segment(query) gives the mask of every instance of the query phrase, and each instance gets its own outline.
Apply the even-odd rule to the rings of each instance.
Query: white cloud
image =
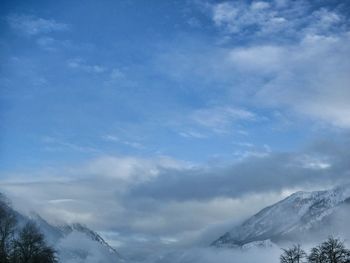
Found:
[[[145,147],[142,143],[135,141],[123,140],[118,137],[119,136],[111,135],[104,135],[106,136],[102,136],[102,138],[103,140],[115,143],[123,144],[124,145],[129,146],[136,149],[144,149]]]
[[[125,75],[120,69],[116,68],[114,68],[111,73],[110,76],[111,80],[115,80],[122,79],[126,76]]]
[[[101,151],[100,150],[93,146],[87,145],[82,145],[70,142],[70,141],[63,140],[61,139],[48,136],[42,137],[42,141],[45,145],[43,149],[46,151],[53,152],[64,151],[68,150],[80,152],[85,153],[98,153]]]
[[[216,262],[225,263],[237,262],[244,263],[260,262],[265,263],[275,263],[279,262],[279,256],[281,253],[281,249],[277,248],[266,249],[262,249],[254,248],[248,251],[232,249],[199,248],[186,249],[180,250],[175,250],[169,251],[161,256],[157,255],[150,258],[143,262],[170,263],[186,262],[197,263],[218,263]]]
[[[196,43],[196,49],[176,47],[161,55],[157,60],[160,70],[185,86],[189,82],[201,92],[210,94],[215,91],[225,95],[225,105],[232,107],[238,105],[251,107],[252,103],[259,110],[276,110],[292,116],[296,120],[312,120],[312,124],[323,125],[333,128],[350,128],[350,94],[349,90],[350,76],[350,64],[348,58],[350,54],[350,37],[349,24],[337,8],[332,9],[324,7],[313,10],[304,2],[298,7],[296,3],[278,1],[258,10],[262,12],[273,12],[274,16],[267,21],[286,19],[288,24],[282,33],[274,31],[262,37],[263,32],[267,27],[259,27],[259,33],[255,32],[246,36],[239,35],[244,44],[237,43],[234,36],[224,46]],[[252,20],[244,20],[244,12],[248,12],[249,17],[253,16],[250,5],[246,5],[241,2],[226,2],[210,6],[216,11],[215,24],[224,26],[232,20],[232,26],[239,30]],[[231,127],[227,124],[234,119],[225,109],[217,110],[213,109],[211,115],[205,110],[192,116],[193,122],[202,127],[215,128],[217,133]],[[235,10],[244,7],[243,14],[236,18]],[[279,17],[280,13],[284,15]]]
[[[120,138],[118,136],[107,134],[109,135],[106,135],[102,136],[102,139],[107,141],[116,142],[120,142]]]
[[[90,161],[85,165],[73,171],[76,174],[83,174],[92,176],[120,179],[120,182],[126,182],[132,184],[137,184],[158,176],[161,170],[166,169],[182,170],[192,166],[190,163],[163,156],[152,158],[123,157],[108,156],[104,156]]]
[[[97,74],[106,72],[107,70],[106,68],[100,65],[91,65],[86,63],[83,59],[79,58],[75,58],[75,59],[68,60],[67,65],[69,68],[77,70],[81,70],[90,73],[97,73]]]
[[[232,49],[229,53],[229,57],[234,65],[236,66],[237,71],[256,71],[269,73],[270,72],[275,72],[281,69],[281,66],[285,63],[285,59],[288,55],[288,50],[281,46],[267,45],[261,46],[256,46],[245,48],[236,48]]]
[[[267,2],[263,1],[254,1],[250,4],[240,1],[229,1],[221,3],[217,3],[210,5],[211,13],[211,17],[215,25],[222,29],[229,34],[239,34],[249,36],[257,36],[269,38],[271,36],[276,39],[280,39],[281,36],[298,37],[302,36],[306,33],[322,34],[329,31],[335,27],[343,26],[345,20],[340,14],[336,12],[323,7],[315,11],[308,1],[285,1],[284,0]]]
[[[312,22],[309,26],[305,28],[305,33],[308,34],[326,34],[333,30],[337,31],[343,27],[346,22],[345,18],[341,15],[335,11],[331,11],[325,8],[320,8],[322,9],[317,10],[312,13],[310,18]]]
[[[233,225],[262,208],[278,200],[297,189],[302,190],[348,181],[349,159],[347,154],[348,142],[337,145],[321,143],[314,146],[304,152],[272,154],[256,157],[251,156],[237,162],[213,167],[199,166],[165,157],[151,158],[107,156],[91,160],[82,164],[64,168],[40,169],[47,174],[41,180],[31,181],[31,173],[25,174],[19,181],[13,173],[10,180],[0,182],[1,191],[10,197],[16,207],[25,210],[34,209],[50,221],[64,220],[71,223],[79,221],[94,229],[119,233],[115,238],[121,242],[121,246],[139,246],[153,250],[156,246],[163,247],[168,245],[183,246],[190,244],[206,245]],[[249,150],[252,144],[244,144]]]
[[[239,10],[229,3],[225,2],[227,3],[222,3],[218,4],[213,7],[213,19],[216,25],[221,26],[227,23],[232,21],[238,16],[238,12]]]
[[[65,31],[69,29],[69,26],[66,24],[58,22],[53,19],[46,19],[30,15],[14,14],[11,15],[6,18],[12,29],[19,33],[29,36],[33,36],[48,33],[60,31]]]
[[[268,2],[260,1],[255,1],[254,3],[253,1],[250,7],[253,10],[262,10],[267,9],[271,6],[270,5]]]
[[[330,162],[329,158],[326,157],[314,156],[306,154],[302,154],[304,155],[297,156],[295,159],[295,165],[297,165],[307,169],[318,170],[330,169],[332,167],[332,163]]]
[[[73,47],[72,43],[68,40],[58,40],[51,37],[45,36],[40,36],[36,41],[36,42],[41,49],[48,51],[56,51],[62,48],[71,48]]]
[[[242,121],[252,121],[256,119],[255,114],[251,112],[244,109],[236,108],[226,106],[228,107],[218,107],[199,109],[192,112],[189,117],[191,121],[200,126],[208,128],[217,133],[224,133],[228,132],[228,129],[237,122]]]
[[[204,134],[196,131],[190,130],[189,131],[185,131],[179,132],[179,135],[185,138],[191,138],[202,139],[207,138],[207,135]]]
[[[217,4],[213,4],[212,9],[212,18],[215,24],[216,25],[224,29],[228,33],[236,33],[252,30],[248,28],[254,26],[258,27],[258,32],[268,29],[281,30],[285,25],[286,20],[277,11],[272,9],[270,3],[263,1],[253,1],[250,5],[246,3],[237,1],[231,2],[225,2]]]
[[[257,97],[263,105],[270,105],[278,107],[286,107],[302,115],[339,127],[346,128],[350,128],[350,107],[348,102],[350,99],[350,93],[348,87],[350,80],[350,64],[346,58],[350,55],[350,47],[349,49],[350,35],[348,33],[337,36],[328,37],[313,35],[307,35],[298,45],[294,46],[283,47],[283,50],[274,68],[275,74],[270,81],[262,85],[256,94]],[[247,68],[257,68],[253,62],[249,64],[249,59],[242,64]],[[254,53],[257,59],[266,57],[263,51],[260,53]],[[269,67],[269,61],[262,60],[261,66]],[[264,77],[264,71],[260,76]]]
[[[85,263],[108,262],[115,262],[117,256],[114,254],[109,252],[103,245],[96,242],[88,238],[82,233],[76,232],[74,231],[64,238],[59,241],[58,246],[61,251],[64,251],[64,253],[59,254],[59,258],[60,262],[71,263]],[[84,258],[77,259],[76,257],[72,258],[72,254],[77,251],[81,251],[80,255]],[[119,259],[116,260],[119,262]]]

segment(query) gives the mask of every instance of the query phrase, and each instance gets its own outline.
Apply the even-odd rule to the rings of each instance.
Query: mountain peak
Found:
[[[104,240],[98,233],[79,223],[75,223],[70,225],[56,226],[48,222],[38,214],[32,211],[28,216],[22,214],[11,207],[7,199],[4,199],[0,192],[0,204],[9,211],[15,215],[20,228],[30,221],[35,223],[43,234],[47,242],[57,250],[60,262],[71,262],[73,261],[79,263],[86,262],[88,257],[93,258],[97,256],[102,260],[98,262],[124,262],[119,253]],[[79,238],[79,242],[77,242],[77,235]]]
[[[252,242],[268,240],[277,241],[292,238],[300,234],[316,229],[320,222],[329,216],[346,200],[350,197],[350,188],[348,184],[328,190],[308,192],[302,191],[297,192],[274,204],[263,209],[256,214],[249,218],[240,225],[234,228],[213,242],[212,245],[217,246],[242,246],[248,243]]]

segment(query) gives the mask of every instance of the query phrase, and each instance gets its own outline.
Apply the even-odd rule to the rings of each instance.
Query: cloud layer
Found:
[[[146,249],[149,245],[157,243],[159,247],[176,246],[184,246],[190,244],[208,244],[226,229],[255,213],[260,209],[275,202],[296,190],[329,188],[330,186],[348,182],[350,167],[347,152],[349,143],[346,139],[340,142],[322,141],[316,142],[300,152],[280,153],[270,153],[259,156],[248,156],[228,165],[208,166],[190,164],[165,157],[153,159],[115,157],[109,156],[96,159],[75,167],[69,167],[40,172],[45,174],[40,181],[35,182],[12,175],[10,180],[1,182],[1,188],[21,210],[35,209],[51,221],[62,219],[69,222],[81,222],[97,230],[105,231],[107,237],[114,238],[119,247],[140,246]],[[56,180],[50,179],[54,173]],[[113,237],[112,233],[119,233]]]

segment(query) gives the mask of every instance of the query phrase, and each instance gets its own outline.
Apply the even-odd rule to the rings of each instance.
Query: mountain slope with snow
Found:
[[[330,231],[337,231],[328,225],[326,230],[321,228],[326,222],[330,223],[334,221],[335,215],[339,210],[344,208],[348,209],[350,208],[346,205],[350,199],[350,186],[348,186],[339,187],[326,191],[304,192],[297,192],[271,206],[265,208],[213,242],[212,245],[217,246],[242,246],[251,242],[270,240],[274,242],[278,242],[282,240],[291,240],[317,233]]]
[[[20,228],[26,223],[30,221],[36,223],[40,230],[44,234],[46,242],[49,244],[57,251],[59,262],[70,263],[95,263],[99,262],[108,263],[113,263],[124,262],[118,252],[113,248],[96,232],[80,224],[76,224],[60,226],[56,226],[49,223],[44,219],[38,215],[33,213],[29,216],[25,216],[4,203],[0,200],[2,206],[7,208],[12,214],[14,214],[18,223],[18,227]]]

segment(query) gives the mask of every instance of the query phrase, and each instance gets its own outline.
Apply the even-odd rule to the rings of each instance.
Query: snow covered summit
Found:
[[[211,244],[215,246],[242,246],[251,242],[269,240],[276,242],[283,240],[298,240],[301,236],[306,237],[312,234],[326,234],[324,235],[335,234],[340,228],[341,222],[335,222],[337,213],[344,210],[350,211],[350,184],[325,191],[303,192],[297,192],[271,206],[265,208],[216,240]],[[321,226],[327,222],[327,229]]]

